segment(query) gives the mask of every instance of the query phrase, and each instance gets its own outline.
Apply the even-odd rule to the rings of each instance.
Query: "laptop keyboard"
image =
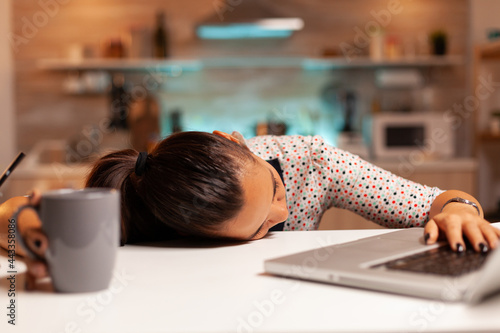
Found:
[[[384,267],[388,269],[441,275],[450,276],[457,276],[474,271],[481,267],[490,252],[484,253],[480,253],[476,252],[470,247],[462,253],[455,252],[447,245],[427,251],[389,261],[385,263],[377,265],[373,267]]]

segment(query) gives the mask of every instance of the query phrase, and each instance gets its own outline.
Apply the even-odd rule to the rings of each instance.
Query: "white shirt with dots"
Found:
[[[265,160],[278,159],[283,172],[289,216],[282,230],[316,230],[324,212],[331,207],[347,209],[385,227],[395,228],[422,227],[428,219],[430,207],[436,196],[443,192],[439,188],[422,185],[402,178],[369,163],[354,155],[340,149],[327,145],[321,136],[259,136],[247,140],[247,145],[253,153]]]

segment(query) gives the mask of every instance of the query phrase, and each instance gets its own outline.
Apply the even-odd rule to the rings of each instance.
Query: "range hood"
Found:
[[[209,17],[197,25],[196,32],[199,38],[204,39],[238,39],[261,38],[286,38],[291,36],[294,32],[302,29],[304,25],[302,18],[290,17],[284,17],[273,10],[259,0],[226,0],[218,3],[214,2],[215,14]]]

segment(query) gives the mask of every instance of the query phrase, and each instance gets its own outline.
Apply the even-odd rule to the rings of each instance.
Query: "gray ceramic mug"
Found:
[[[55,290],[59,292],[91,292],[98,291],[108,288],[112,277],[117,252],[119,244],[120,216],[120,199],[118,191],[112,189],[98,188],[87,188],[82,190],[64,189],[51,191],[43,193],[39,205],[36,210],[42,223],[42,230],[47,237],[48,247],[45,256],[50,276]],[[38,257],[25,244],[17,229],[16,232],[16,239],[26,250],[31,257]],[[12,217],[16,222],[20,212],[27,208],[35,208],[27,205],[20,208]]]

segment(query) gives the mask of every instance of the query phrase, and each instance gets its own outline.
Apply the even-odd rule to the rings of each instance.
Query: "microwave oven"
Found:
[[[431,159],[434,158],[451,158],[454,154],[454,131],[451,123],[442,113],[432,112],[413,112],[409,113],[399,112],[382,112],[373,115],[372,121],[371,138],[371,152],[374,158],[391,158],[406,157],[414,155],[419,158],[423,157]]]

